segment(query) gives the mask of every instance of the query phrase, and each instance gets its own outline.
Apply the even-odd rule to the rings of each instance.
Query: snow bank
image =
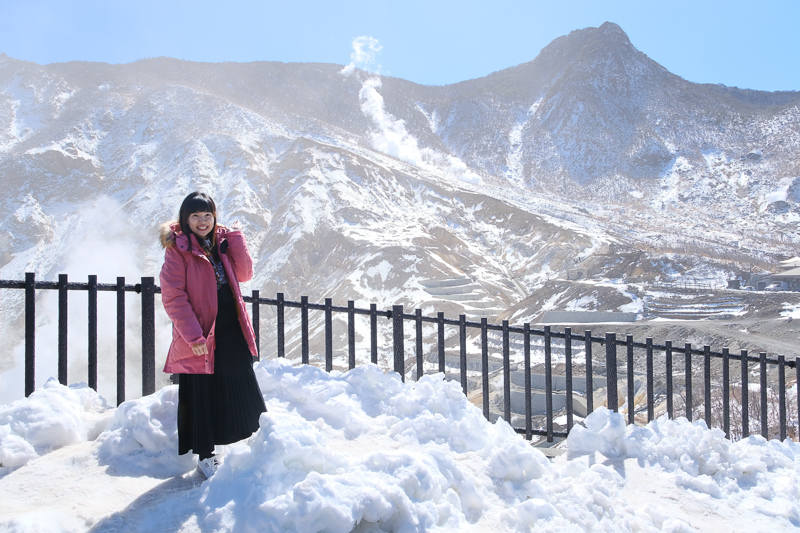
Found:
[[[800,489],[797,482],[800,469],[800,446],[790,439],[769,441],[758,435],[734,442],[726,439],[723,431],[717,428],[709,429],[703,420],[691,423],[684,417],[672,421],[665,415],[643,427],[625,426],[623,415],[610,411],[603,407],[590,414],[585,420],[586,427],[577,426],[570,433],[567,440],[570,456],[599,452],[608,457],[624,457],[638,459],[651,466],[656,465],[675,475],[677,485],[719,499],[725,498],[733,501],[746,495],[764,499],[763,505],[757,505],[758,509],[768,515],[785,518],[794,525],[800,526]]]
[[[231,448],[217,474],[209,482],[202,501],[208,512],[203,528],[228,529],[241,520],[259,531],[313,531],[348,532],[371,524],[392,531],[422,531],[445,527],[452,530],[480,519],[489,504],[485,493],[497,484],[522,482],[540,477],[550,468],[546,458],[521,440],[506,423],[489,425],[478,410],[465,399],[458,384],[445,382],[442,375],[424,376],[419,382],[403,384],[397,374],[384,374],[376,365],[367,365],[342,374],[329,374],[312,367],[294,367],[268,361],[257,366],[257,376],[268,403],[269,412],[261,416],[261,429],[248,444]]]
[[[714,526],[726,531],[739,525],[751,530],[800,527],[800,446],[790,441],[768,441],[756,436],[732,444],[719,430],[708,430],[703,423],[662,418],[643,427],[626,427],[623,415],[599,408],[569,434],[569,454],[551,462],[501,420],[492,424],[464,397],[458,383],[445,381],[443,375],[430,375],[408,384],[370,364],[344,373],[328,373],[311,366],[294,367],[283,361],[264,361],[256,365],[256,375],[269,409],[260,418],[260,429],[247,440],[217,449],[222,461],[219,471],[207,481],[194,472],[196,456],[177,456],[177,386],[111,409],[86,386],[63,387],[53,381],[30,397],[0,409],[0,451],[5,469],[17,471],[0,479],[0,498],[17,502],[0,514],[0,530],[58,531],[103,530],[362,532],[397,531],[702,531]],[[95,440],[74,446],[77,459],[61,452],[39,456],[66,444]],[[53,501],[52,493],[75,495]]]
[[[178,385],[172,385],[164,388],[151,395],[121,404],[115,412],[109,429],[97,438],[100,443],[98,455],[103,462],[112,466],[117,472],[129,475],[148,475],[152,477],[169,477],[183,474],[197,466],[191,454],[177,456],[178,445],[177,422]]]
[[[108,425],[112,413],[106,401],[84,383],[68,386],[64,386],[52,378],[45,383],[43,388],[32,393],[28,398],[15,401],[7,405],[0,406],[0,478],[44,453],[72,444],[88,440],[94,440]]]

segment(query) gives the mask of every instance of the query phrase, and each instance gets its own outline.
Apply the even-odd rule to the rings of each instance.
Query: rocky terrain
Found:
[[[121,65],[77,62],[39,65],[0,55],[0,278],[20,279],[27,270],[48,281],[65,271],[75,281],[96,273],[103,282],[157,275],[163,255],[155,239],[159,223],[175,218],[180,200],[193,189],[207,190],[218,200],[220,222],[242,221],[256,262],[256,277],[245,289],[259,289],[264,297],[283,292],[289,300],[332,298],[337,305],[375,303],[384,310],[393,304],[456,315],[536,322],[546,310],[635,311],[641,320],[619,327],[639,334],[789,353],[796,335],[780,313],[799,304],[794,294],[766,295],[741,294],[738,315],[682,316],[680,322],[656,322],[659,284],[689,281],[723,289],[729,279],[777,271],[779,260],[799,254],[796,226],[800,216],[800,92],[771,93],[691,83],[672,74],[636,49],[619,26],[608,23],[559,37],[529,63],[449,86],[431,87],[330,64],[236,63],[204,64],[159,57]],[[21,291],[3,291],[3,326],[19,332]],[[0,371],[15,367],[19,352],[11,343],[0,355]],[[267,312],[262,336],[269,339],[273,318]],[[576,268],[585,270],[582,280],[570,278]]]

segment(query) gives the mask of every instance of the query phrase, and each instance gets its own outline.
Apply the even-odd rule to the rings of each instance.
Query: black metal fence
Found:
[[[630,334],[622,337],[610,332],[598,338],[589,329],[578,335],[568,327],[559,332],[546,325],[537,330],[527,323],[520,326],[489,323],[485,316],[475,323],[462,314],[456,319],[446,318],[442,312],[424,317],[420,308],[409,314],[398,304],[387,310],[378,310],[375,303],[365,310],[349,301],[346,307],[334,306],[329,297],[322,304],[310,303],[305,295],[299,302],[285,300],[282,292],[274,299],[260,297],[258,289],[244,299],[250,304],[257,345],[261,353],[261,307],[274,306],[276,357],[286,357],[286,314],[299,312],[300,332],[299,362],[310,364],[309,312],[322,312],[324,325],[324,356],[326,372],[334,368],[333,313],[347,314],[347,361],[339,366],[353,369],[356,365],[356,321],[358,315],[369,318],[369,361],[379,363],[378,317],[391,320],[391,367],[405,380],[409,362],[418,380],[426,371],[457,374],[464,394],[469,394],[469,376],[480,381],[479,395],[485,417],[492,418],[491,393],[502,395],[502,406],[496,405],[495,414],[512,423],[512,353],[518,361],[513,365],[523,373],[524,412],[516,412],[516,430],[530,439],[535,435],[550,441],[566,436],[576,420],[575,398],[584,401],[583,417],[595,409],[595,394],[605,389],[603,402],[609,409],[627,412],[628,424],[650,421],[662,410],[670,417],[703,418],[709,427],[721,427],[729,437],[748,437],[754,423],[763,437],[786,439],[790,428],[797,431],[797,414],[800,410],[800,394],[796,394],[797,405],[788,405],[786,367],[795,369],[794,381],[800,381],[800,356],[790,360],[783,355],[769,357],[764,351],[753,357],[744,349],[738,354],[685,344],[681,347],[670,341],[658,346],[651,337],[637,343]],[[67,365],[68,311],[68,291],[88,291],[88,385],[97,390],[97,293],[102,290],[116,293],[116,383],[118,404],[125,400],[125,294],[135,292],[141,299],[141,349],[142,395],[155,392],[155,295],[161,291],[150,276],[131,286],[120,276],[114,285],[97,283],[97,276],[89,276],[86,283],[69,282],[66,274],[61,274],[57,282],[37,281],[33,273],[27,273],[24,281],[0,280],[0,288],[25,290],[24,330],[25,338],[25,396],[35,391],[36,295],[38,290],[58,290],[58,381],[68,385]],[[544,411],[538,416],[533,411],[534,377],[544,378]],[[468,337],[480,340],[480,373],[469,369]],[[498,341],[501,355],[498,372],[490,372],[489,343]],[[425,353],[423,325],[433,326],[436,350]],[[406,324],[413,325],[414,357],[406,358]],[[532,374],[532,349],[543,355],[541,377]],[[447,343],[457,345],[458,365],[448,364]],[[502,375],[502,393],[490,390],[491,374]],[[554,406],[554,383],[563,390],[564,408]],[[644,395],[636,391],[636,375],[645,377]],[[739,366],[739,379],[732,378],[731,365]],[[556,415],[563,412],[564,422],[556,423]],[[558,352],[559,365],[554,364],[554,351]],[[758,376],[751,384],[751,369]],[[553,375],[557,365],[563,375]],[[580,381],[580,393],[575,389],[576,380]]]

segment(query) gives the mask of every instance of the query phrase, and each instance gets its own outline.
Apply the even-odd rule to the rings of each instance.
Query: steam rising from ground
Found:
[[[359,93],[360,106],[363,114],[373,122],[376,127],[371,133],[371,143],[375,149],[420,168],[434,172],[443,171],[453,178],[472,183],[481,183],[480,177],[469,169],[465,163],[453,155],[440,153],[428,148],[420,147],[416,138],[406,130],[405,121],[397,118],[386,111],[383,98],[378,91],[382,84],[378,75],[372,75],[362,82],[362,87]],[[370,68],[377,63],[377,55],[382,49],[377,39],[361,35],[353,41],[353,52],[351,56],[351,63],[339,71],[345,76],[354,74],[356,68],[369,72],[378,72],[380,68],[379,64],[377,71]]]
[[[127,285],[139,283],[143,275],[154,275],[144,271],[144,251],[138,248],[134,234],[143,230],[143,224],[132,211],[110,197],[101,197],[91,202],[78,206],[62,223],[72,226],[58,233],[64,235],[62,242],[53,244],[64,248],[64,263],[55,267],[55,272],[43,278],[48,281],[56,280],[59,272],[69,273],[69,282],[86,283],[90,274],[96,275],[100,284],[115,284],[118,276],[124,276]],[[38,290],[36,306],[36,388],[40,389],[48,379],[58,375],[58,293],[53,290]],[[107,398],[116,399],[116,293],[100,291],[98,295],[98,354],[98,390]],[[88,303],[86,291],[68,291],[68,378],[70,383],[88,381]],[[139,382],[141,371],[141,309],[139,296],[135,293],[126,293],[126,350],[127,398],[138,397],[140,393]],[[24,396],[24,332],[16,329],[10,332],[9,341],[15,344],[11,351],[13,366],[0,374],[0,405]],[[157,333],[157,357],[166,353],[170,336],[167,321],[157,297],[156,306]],[[165,379],[159,372],[157,377]]]

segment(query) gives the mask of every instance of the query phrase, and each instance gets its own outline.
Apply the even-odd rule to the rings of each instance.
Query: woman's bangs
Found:
[[[187,216],[193,213],[202,212],[209,212],[216,215],[215,211],[216,211],[214,203],[208,196],[203,195],[201,196],[197,196],[191,199],[186,207],[186,214]]]

